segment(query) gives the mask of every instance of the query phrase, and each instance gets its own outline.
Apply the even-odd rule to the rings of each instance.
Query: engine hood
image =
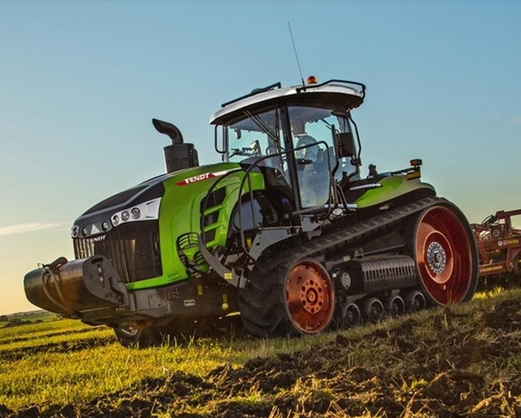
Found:
[[[147,180],[135,186],[109,197],[90,208],[75,220],[73,228],[73,238],[79,235],[88,236],[93,236],[109,231],[114,227],[112,217],[116,214],[133,207],[141,207],[148,202],[152,202],[163,197],[167,185],[185,186],[189,187],[192,184],[207,181],[211,179],[220,177],[231,171],[240,169],[240,165],[235,163],[221,163],[185,169],[170,173],[160,175]],[[83,228],[87,228],[87,234],[82,234]],[[153,209],[156,213],[160,208],[154,206]]]

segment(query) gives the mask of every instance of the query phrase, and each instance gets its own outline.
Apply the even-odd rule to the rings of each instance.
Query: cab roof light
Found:
[[[318,79],[313,75],[309,75],[311,76],[308,76],[307,80],[307,84],[316,84],[318,83]]]

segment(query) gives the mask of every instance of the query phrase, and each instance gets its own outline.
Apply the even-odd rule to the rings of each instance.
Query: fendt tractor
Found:
[[[111,197],[90,208],[73,223],[72,235],[75,257],[71,262],[62,257],[25,275],[26,298],[38,307],[93,325],[105,324],[113,328],[121,344],[146,346],[157,343],[163,335],[189,333],[210,322],[214,328],[233,317],[239,318],[247,332],[259,337],[294,336],[320,333],[333,327],[341,328],[421,309],[431,304],[444,305],[470,300],[476,290],[479,270],[477,248],[467,219],[454,204],[437,196],[434,187],[420,180],[421,159],[412,160],[408,169],[380,173],[370,164],[367,177],[361,174],[361,140],[351,112],[364,102],[366,87],[361,83],[334,79],[319,84],[312,76],[304,84],[288,87],[276,83],[224,104],[209,120],[215,127],[214,149],[222,156],[222,163],[200,166],[193,144],[184,143],[180,130],[172,124],[154,119],[153,126],[172,140],[164,149],[167,172]]]

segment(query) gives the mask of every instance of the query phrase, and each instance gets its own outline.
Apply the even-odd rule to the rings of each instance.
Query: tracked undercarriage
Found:
[[[454,238],[447,229],[442,244],[430,237],[425,237],[424,230],[442,226],[439,221],[460,222],[464,217],[456,207],[442,198],[425,198],[384,212],[349,227],[341,221],[333,225],[320,236],[285,250],[277,246],[262,256],[255,265],[239,294],[239,305],[247,330],[255,335],[264,336],[319,332],[329,326],[350,327],[365,321],[375,322],[389,315],[394,316],[425,308],[427,304],[447,304],[470,300],[478,281],[457,280],[476,268],[476,250],[467,227],[460,232],[468,238],[466,251],[473,255],[460,260],[453,259],[456,250]],[[427,244],[427,254],[417,252]]]

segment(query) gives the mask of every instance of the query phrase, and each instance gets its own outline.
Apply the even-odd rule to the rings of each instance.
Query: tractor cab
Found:
[[[331,202],[339,202],[337,183],[358,179],[360,160],[360,143],[350,111],[363,103],[365,88],[363,84],[340,80],[331,80],[321,84],[314,83],[304,85],[282,88],[279,83],[255,90],[250,94],[224,104],[222,109],[213,115],[210,122],[216,126],[216,150],[222,155],[223,161],[238,163],[252,170],[261,170],[280,188],[285,185],[295,210],[306,210],[329,207]]]

